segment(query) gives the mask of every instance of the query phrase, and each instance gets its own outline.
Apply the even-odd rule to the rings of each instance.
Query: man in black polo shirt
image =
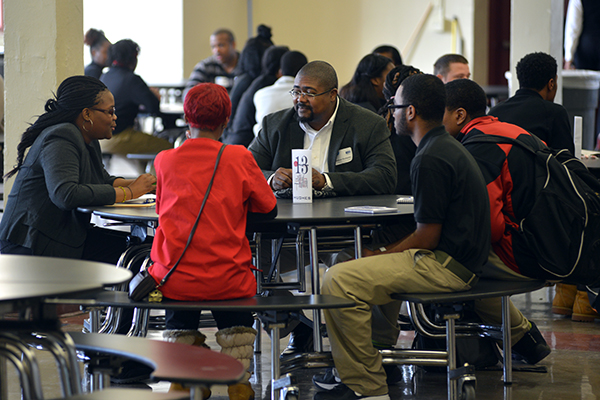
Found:
[[[325,310],[325,318],[338,378],[331,383],[332,372],[312,378],[318,387],[332,390],[315,394],[315,399],[360,399],[389,400],[386,378],[379,352],[372,342],[392,345],[396,343],[399,332],[396,321],[401,303],[391,298],[392,293],[465,291],[471,288],[486,261],[490,246],[490,225],[489,202],[484,179],[474,159],[442,126],[445,104],[445,90],[442,81],[432,75],[415,75],[406,79],[398,89],[393,104],[396,131],[400,134],[409,135],[417,146],[416,154],[411,166],[411,176],[417,229],[404,240],[367,254],[371,256],[335,265],[328,270],[323,279],[322,293],[353,300],[357,306],[350,308]],[[389,329],[372,329],[372,308],[377,304],[388,321]]]

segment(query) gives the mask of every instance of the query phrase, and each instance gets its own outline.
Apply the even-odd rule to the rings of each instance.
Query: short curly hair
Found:
[[[190,127],[202,130],[214,131],[227,120],[231,113],[231,102],[226,89],[219,85],[212,83],[200,83],[189,90],[184,102],[184,111],[186,120]]]
[[[445,84],[446,94],[446,110],[453,111],[459,108],[463,108],[472,119],[486,115],[487,97],[485,91],[475,82],[469,79],[458,79]]]
[[[534,89],[538,91],[542,89],[551,79],[555,79],[557,76],[557,63],[555,58],[548,54],[541,52],[536,52],[525,55],[517,64],[516,69],[517,77],[519,82],[520,88],[527,88]]]
[[[444,85],[440,79],[436,76],[427,74],[414,74],[405,79],[400,86],[402,89],[402,97],[405,104],[413,105],[417,113],[423,120],[441,124],[443,119],[446,103],[446,93]]]

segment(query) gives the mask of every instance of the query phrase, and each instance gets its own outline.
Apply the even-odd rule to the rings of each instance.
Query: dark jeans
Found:
[[[175,310],[165,310],[166,322],[166,329],[189,329],[193,330],[198,329],[201,311]],[[218,329],[220,330],[236,326],[241,326],[252,327],[254,322],[254,318],[251,312],[236,312],[210,311],[217,324]]]

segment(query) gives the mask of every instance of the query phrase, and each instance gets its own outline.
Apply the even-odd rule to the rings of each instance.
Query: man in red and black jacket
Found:
[[[513,233],[518,226],[516,222],[529,213],[535,199],[535,170],[534,159],[523,148],[509,144],[485,143],[471,143],[464,146],[472,154],[479,166],[486,182],[490,203],[492,248],[482,276],[505,280],[525,280],[530,279],[522,273],[520,266],[524,266],[532,261],[526,251],[519,251],[518,245],[513,246]],[[545,146],[543,142],[519,126],[501,122],[495,117],[485,115],[487,101],[485,91],[476,83],[465,78],[446,83],[446,109],[443,122],[447,131],[461,142],[473,136],[489,134],[517,139],[536,149]],[[513,351],[521,355],[529,364],[535,364],[550,354],[550,349],[533,322],[528,321],[518,309],[510,303],[512,336],[517,338],[514,342]],[[499,315],[490,307],[490,316]],[[477,307],[478,313],[486,308]]]

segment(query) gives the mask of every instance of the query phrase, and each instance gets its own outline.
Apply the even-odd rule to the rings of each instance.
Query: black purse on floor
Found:
[[[173,267],[169,271],[161,281],[157,284],[152,276],[148,273],[147,269],[142,269],[133,277],[129,283],[128,293],[129,298],[137,302],[142,300],[147,297],[149,302],[158,302],[162,301],[162,294],[159,288],[164,285],[179,264],[191,242],[197,227],[201,215],[213,184],[214,179],[220,159],[226,145],[224,143],[218,153],[213,173],[203,200],[199,213],[188,238],[186,245],[181,255]]]

